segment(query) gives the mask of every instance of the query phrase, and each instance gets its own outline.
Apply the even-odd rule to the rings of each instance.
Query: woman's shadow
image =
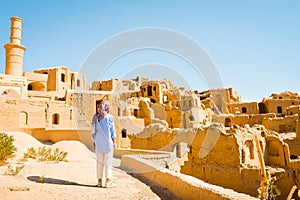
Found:
[[[92,187],[97,187],[97,185],[92,185],[82,184],[75,182],[73,182],[65,180],[58,179],[45,177],[35,176],[30,176],[26,178],[31,181],[33,181],[39,183],[58,184],[56,185],[73,185],[77,186]]]

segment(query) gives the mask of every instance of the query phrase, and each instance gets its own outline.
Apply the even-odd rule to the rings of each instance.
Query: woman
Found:
[[[111,181],[112,171],[112,165],[113,153],[115,142],[115,133],[114,120],[113,115],[109,114],[110,108],[110,103],[106,100],[101,101],[99,106],[98,111],[93,117],[91,131],[92,137],[94,141],[97,161],[97,172],[98,182],[97,187],[112,187],[117,186]],[[105,180],[105,184],[103,186],[102,181]]]

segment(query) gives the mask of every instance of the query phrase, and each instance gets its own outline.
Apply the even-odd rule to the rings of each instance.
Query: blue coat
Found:
[[[92,120],[95,122],[92,125],[91,129],[92,137],[95,143],[95,149],[97,153],[106,154],[110,152],[114,149],[114,145],[113,140],[114,140],[116,136],[115,132],[114,119],[112,115],[110,114],[105,114],[105,115],[102,119],[98,120]]]

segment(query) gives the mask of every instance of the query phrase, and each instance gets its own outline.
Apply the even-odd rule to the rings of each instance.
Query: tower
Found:
[[[10,43],[3,45],[6,50],[6,63],[5,74],[10,75],[22,76],[22,68],[24,55],[24,51],[27,49],[25,47],[21,45],[21,36],[22,28],[21,28],[23,20],[21,18],[17,17],[12,17],[11,19],[10,17],[11,23],[11,29],[10,27],[11,32],[10,39]]]

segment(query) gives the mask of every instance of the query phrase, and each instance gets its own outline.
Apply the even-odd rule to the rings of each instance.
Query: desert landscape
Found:
[[[208,88],[203,91],[188,89],[182,86],[177,86],[169,79],[152,79],[138,75],[134,78],[124,80],[112,77],[105,80],[100,79],[88,80],[88,74],[95,78],[105,69],[97,64],[108,59],[101,56],[111,53],[114,57],[109,57],[111,62],[123,53],[115,51],[120,45],[115,46],[113,42],[119,36],[114,37],[100,45],[89,55],[88,60],[78,71],[72,72],[69,67],[62,65],[36,67],[30,72],[22,69],[26,48],[22,42],[22,31],[23,19],[19,17],[10,17],[10,40],[5,45],[5,73],[0,75],[0,134],[8,134],[15,148],[12,156],[4,157],[0,166],[0,199],[169,199],[212,199],[216,200],[267,199],[298,199],[300,183],[300,95],[292,91],[284,91],[270,94],[259,101],[243,101],[241,95],[231,87],[210,87],[215,83],[222,82],[218,72],[207,55],[202,57],[203,51],[196,52],[189,48],[187,52],[194,52],[196,60],[201,57],[206,65],[199,65],[199,71],[207,80]],[[111,106],[110,113],[113,117],[116,133],[113,166],[113,181],[118,186],[113,188],[97,188],[96,168],[94,144],[90,134],[92,117],[97,112],[97,105],[103,100],[107,100]],[[123,33],[132,37],[132,41],[123,40],[128,52],[132,51],[131,46],[138,39],[147,46],[154,42],[160,44],[174,34],[181,39],[186,37],[169,30],[147,29],[138,30],[138,34],[146,32],[146,38],[143,34],[136,36],[136,31]],[[171,42],[174,49],[181,49],[183,42]],[[44,159],[48,148],[57,155]],[[7,154],[3,145],[1,153]],[[153,34],[160,37],[149,39]],[[38,153],[43,157],[37,158]],[[58,155],[63,158],[57,160]],[[5,144],[5,139],[0,141]]]
[[[118,186],[114,188],[100,188],[96,187],[97,182],[96,173],[95,155],[91,152],[81,143],[77,141],[63,141],[50,145],[46,145],[47,147],[58,148],[64,151],[68,152],[67,162],[39,162],[33,159],[23,162],[19,161],[28,148],[32,147],[37,148],[45,145],[27,134],[19,132],[10,133],[15,139],[15,145],[17,149],[16,156],[8,160],[6,165],[0,166],[0,195],[1,199],[9,200],[34,199],[117,199],[143,199],[148,200],[153,199],[178,199],[167,190],[159,187],[158,188],[157,184],[144,180],[144,182],[136,178],[120,168],[120,160],[115,158],[113,164],[113,180]],[[18,166],[24,164],[23,168],[16,176],[4,175],[7,170],[7,165]],[[44,180],[40,180],[42,176]]]

